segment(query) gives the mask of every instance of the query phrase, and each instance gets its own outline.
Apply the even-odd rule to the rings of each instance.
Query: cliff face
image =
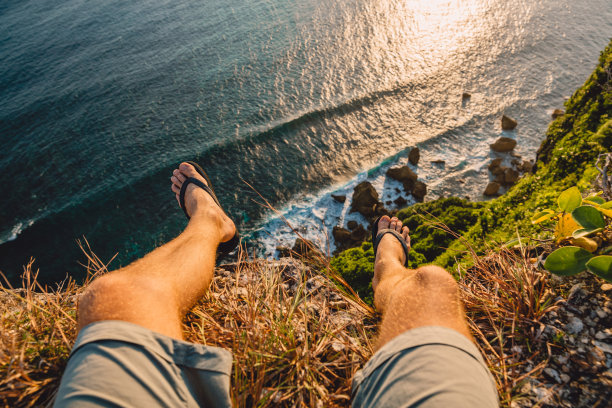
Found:
[[[612,146],[612,41],[601,54],[597,67],[592,74],[565,104],[566,112],[556,117],[547,130],[546,137],[537,153],[536,162],[532,173],[525,176],[504,195],[492,201],[474,203],[456,198],[436,200],[406,208],[400,211],[397,216],[410,227],[413,248],[410,258],[410,267],[425,263],[434,263],[448,268],[455,264],[457,258],[461,259],[468,243],[477,251],[485,249],[485,242],[505,242],[517,236],[517,231],[522,236],[537,236],[540,230],[531,225],[530,218],[538,209],[552,206],[560,192],[572,186],[576,186],[583,191],[590,188],[597,173],[595,164],[599,155],[609,151]],[[371,283],[374,254],[370,243],[366,242],[360,247],[347,250],[332,259],[332,264],[365,300],[371,300]],[[457,237],[434,227],[431,222],[445,224]]]

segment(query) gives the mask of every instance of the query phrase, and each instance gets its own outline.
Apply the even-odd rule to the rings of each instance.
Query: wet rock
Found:
[[[348,229],[353,230],[359,225],[356,221],[352,220],[349,220],[347,224]]]
[[[431,163],[434,164],[444,164],[446,163],[445,160],[439,159],[435,159],[437,160],[432,160]]]
[[[505,130],[511,130],[515,129],[517,125],[517,121],[514,119],[505,115],[503,115],[501,121],[502,129]]]
[[[514,149],[517,143],[518,142],[514,139],[506,137],[501,137],[496,141],[490,145],[490,147],[493,151],[502,153],[504,152],[508,152]]]
[[[344,203],[346,200],[346,196],[344,195],[336,195],[332,194],[331,197],[336,201],[340,203]]]
[[[409,152],[408,159],[410,163],[416,166],[418,164],[420,157],[420,149],[417,147],[415,147]]]
[[[497,194],[501,186],[499,183],[495,182],[490,182],[486,187],[484,192],[482,193],[486,196],[492,196]]]
[[[293,253],[299,256],[306,256],[304,257],[312,256],[321,255],[321,253],[316,245],[312,241],[300,238],[297,238],[292,249]]]
[[[343,244],[347,244],[351,239],[351,231],[348,230],[339,226],[334,226],[332,232],[335,241],[337,246],[343,246]]]
[[[292,256],[291,255],[291,248],[284,246],[277,246],[276,249],[277,250],[279,254],[279,258],[288,257]]]
[[[462,100],[470,99],[471,98],[471,94],[467,92],[463,92],[465,93],[462,93]]]
[[[350,233],[350,238],[353,242],[355,244],[360,244],[365,239],[366,235],[366,231],[363,226],[359,225]]]
[[[415,184],[414,189],[412,194],[417,201],[422,202],[424,198],[427,193],[427,188],[426,184],[420,181],[416,181]]]
[[[399,208],[400,208],[404,207],[407,203],[407,200],[400,196],[393,201],[395,205]]]
[[[378,194],[370,182],[365,181],[358,184],[354,189],[351,205],[351,212],[358,212],[367,218],[370,219],[378,215],[382,215],[386,212],[382,204],[378,198]]]
[[[492,160],[490,164],[488,166],[489,172],[490,170],[493,175],[499,175],[499,174],[504,172],[505,167],[502,167],[501,164],[503,160],[502,158],[497,158],[493,160]]]
[[[519,172],[511,168],[506,168],[504,171],[504,184],[508,184],[511,185],[517,182],[519,178]]]
[[[569,321],[565,326],[565,330],[569,333],[571,334],[575,334],[579,333],[583,330],[584,326],[584,323],[580,319],[576,317],[572,317]]]
[[[534,164],[531,160],[524,160],[520,166],[519,168],[521,172],[526,173],[531,173],[533,168]]]
[[[414,190],[415,184],[417,180],[417,174],[411,170],[408,166],[400,166],[402,167],[391,168],[387,170],[386,175],[391,178],[395,180],[400,181],[403,185],[406,193],[410,193]]]
[[[561,109],[555,109],[551,115],[553,120],[559,117],[564,115],[565,113],[565,111]]]

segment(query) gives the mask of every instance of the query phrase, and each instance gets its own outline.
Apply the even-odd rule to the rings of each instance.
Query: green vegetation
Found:
[[[591,188],[593,180],[598,173],[595,166],[598,156],[609,151],[612,146],[612,41],[601,54],[598,66],[582,87],[578,89],[566,103],[566,113],[553,121],[549,126],[546,137],[538,151],[533,173],[525,176],[503,196],[489,202],[471,203],[456,199],[442,199],[413,206],[400,211],[397,216],[409,226],[415,259],[425,256],[425,261],[445,267],[451,267],[459,261],[468,261],[464,258],[468,245],[479,253],[483,253],[489,243],[503,243],[519,235],[525,237],[549,238],[531,223],[531,215],[541,213],[544,209],[552,207],[561,192],[571,187],[584,191]],[[364,244],[359,248],[350,249],[337,255],[331,263],[349,284],[353,285],[366,301],[372,299],[366,283],[371,278],[373,253],[370,246]],[[435,222],[444,224],[462,239],[456,237],[432,226]],[[431,221],[424,224],[424,218]]]

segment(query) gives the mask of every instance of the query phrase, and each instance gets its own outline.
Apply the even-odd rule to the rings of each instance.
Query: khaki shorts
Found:
[[[232,361],[232,355],[228,350],[180,341],[133,324],[120,321],[101,321],[89,325],[80,332],[65,370],[55,402],[55,407],[231,407],[229,390]],[[377,352],[353,380],[353,407],[498,407],[497,396],[492,378],[475,346],[464,336],[453,330],[440,327],[421,327],[407,332],[393,339]]]
[[[415,407],[440,408],[452,407],[457,408],[498,407],[498,397],[494,381],[479,351],[473,343],[457,331],[444,327],[428,326],[410,330],[394,338],[377,351],[361,371],[357,372],[353,380],[353,407]]]

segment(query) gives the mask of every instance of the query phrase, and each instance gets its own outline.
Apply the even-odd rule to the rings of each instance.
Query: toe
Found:
[[[181,172],[179,169],[175,169],[173,172],[173,176],[177,178],[180,183],[183,183],[186,179],[186,178]]]
[[[173,183],[171,187],[171,189],[177,196],[178,198],[178,194],[180,193],[180,187],[179,187],[175,184]]]
[[[398,222],[399,221],[396,217],[392,217],[390,223],[389,228],[395,230],[397,230]]]
[[[185,178],[191,178],[189,177],[195,178],[199,180],[205,184],[208,185],[207,181],[197,171],[194,167],[194,166],[188,163],[184,162],[179,165],[180,174],[181,173]]]
[[[171,178],[172,185],[177,187],[180,188],[180,187],[183,183],[184,182],[180,181],[178,177],[173,175]]]
[[[380,230],[389,228],[390,223],[391,219],[389,216],[385,215],[381,217],[378,223],[378,229]]]

